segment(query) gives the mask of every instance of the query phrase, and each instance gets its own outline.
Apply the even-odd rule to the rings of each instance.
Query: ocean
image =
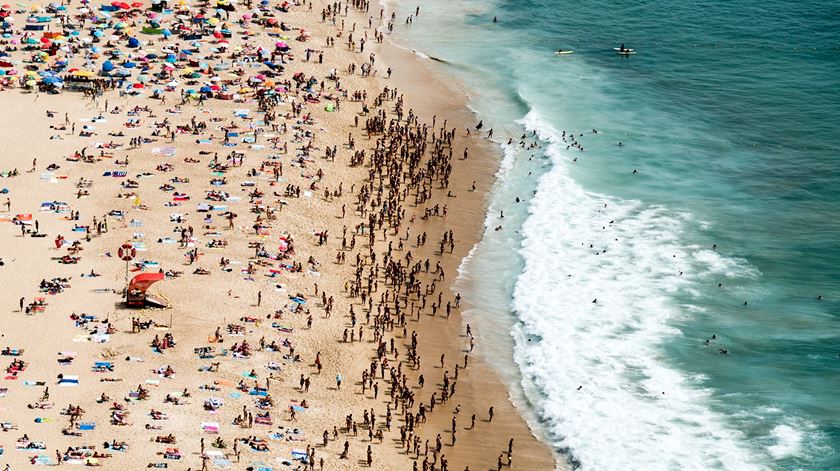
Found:
[[[840,469],[840,409],[836,399],[840,370],[840,2],[650,0],[642,2],[519,0],[422,1],[419,16],[405,24],[417,5],[398,1],[392,42],[435,60],[434,68],[463,87],[485,133],[491,127],[503,157],[489,201],[484,237],[462,265],[458,287],[474,307],[464,315],[479,331],[479,349],[511,384],[513,397],[537,431],[567,461],[582,469]],[[624,43],[634,54],[619,56],[614,49]],[[574,53],[555,56],[558,48]]]

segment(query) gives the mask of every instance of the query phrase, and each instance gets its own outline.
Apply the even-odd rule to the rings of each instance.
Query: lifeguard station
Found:
[[[153,284],[166,278],[163,273],[143,273],[137,275],[132,278],[127,287],[126,304],[130,307],[157,307],[161,308],[168,307],[168,302],[160,298],[147,293],[148,288]]]

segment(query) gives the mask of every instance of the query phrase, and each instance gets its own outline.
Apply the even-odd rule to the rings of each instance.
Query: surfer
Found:
[[[625,46],[625,45],[623,42],[620,46],[619,51],[620,52],[622,53],[626,51]]]

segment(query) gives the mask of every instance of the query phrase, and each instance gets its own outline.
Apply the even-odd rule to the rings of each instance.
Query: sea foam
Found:
[[[522,230],[521,254],[526,265],[514,289],[514,309],[520,322],[514,326],[515,356],[522,373],[523,388],[559,446],[585,469],[761,469],[739,432],[728,426],[724,417],[711,408],[711,394],[692,377],[664,364],[658,347],[664,340],[681,334],[667,322],[684,314],[671,295],[689,290],[695,281],[711,273],[748,275],[749,270],[736,260],[723,260],[717,253],[683,243],[681,235],[690,216],[670,213],[669,209],[587,192],[568,175],[559,133],[541,120],[537,111],[531,111],[521,123],[550,145],[545,153],[553,160],[553,168],[541,177]]]

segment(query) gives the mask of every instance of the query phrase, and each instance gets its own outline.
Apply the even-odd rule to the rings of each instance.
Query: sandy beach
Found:
[[[467,301],[450,289],[460,262],[480,236],[485,200],[498,161],[476,126],[458,91],[443,85],[413,56],[376,40],[377,30],[388,31],[376,5],[268,2],[250,7],[180,3],[154,12],[149,4],[113,4],[107,15],[77,3],[43,11],[15,5],[5,55],[0,171],[5,194],[0,195],[3,297],[0,321],[6,374],[0,399],[2,463],[16,470],[32,464],[101,466],[110,469],[500,469],[554,469],[555,457],[533,435],[510,401],[506,387],[473,348],[458,308]],[[131,293],[133,300],[153,295],[169,307],[127,307],[126,279],[145,274],[160,281]],[[128,75],[107,74],[105,62]]]

